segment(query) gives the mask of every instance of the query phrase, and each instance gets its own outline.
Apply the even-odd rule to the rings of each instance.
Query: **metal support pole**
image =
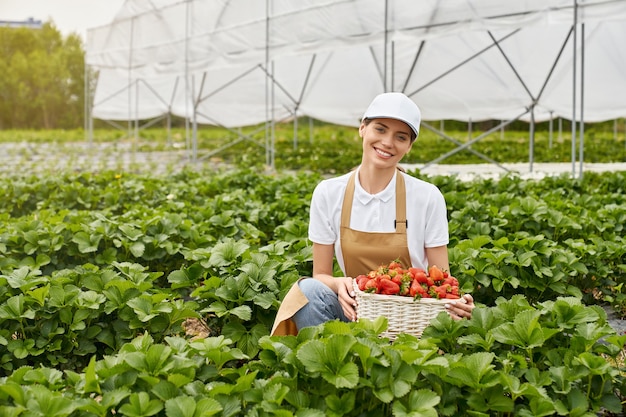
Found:
[[[549,126],[549,148],[552,149],[553,143],[553,111],[550,111]]]
[[[576,178],[576,90],[577,82],[576,78],[577,62],[577,11],[577,0],[574,0],[573,36],[573,49],[572,72],[572,113],[571,140],[571,147],[572,177]]]
[[[192,161],[193,163],[197,162],[198,158],[197,151],[197,129],[198,131],[197,115],[198,111],[197,110],[199,103],[196,99],[195,90],[195,75],[192,75],[191,80],[191,85],[193,101],[193,112],[192,135]]]
[[[531,117],[530,124],[530,130],[529,137],[530,135],[529,146],[529,172],[531,173],[533,172],[534,156],[535,133],[535,115],[534,110],[535,108],[534,103],[531,108],[530,117]]]
[[[294,150],[297,150],[298,146],[298,121],[297,112],[298,111],[294,110],[293,131],[293,146]]]
[[[579,144],[579,178],[582,179],[583,175],[584,151],[584,133],[585,129],[584,114],[584,103],[585,69],[585,25],[583,22],[581,25],[581,61],[580,94],[581,99],[580,102],[580,124],[579,133],[580,137]]]

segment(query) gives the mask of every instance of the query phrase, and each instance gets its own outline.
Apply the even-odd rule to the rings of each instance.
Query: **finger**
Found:
[[[452,302],[444,306],[449,313],[450,313],[453,318],[460,318],[471,317],[471,313],[469,311],[469,307],[465,304],[457,304],[456,302]]]
[[[453,311],[448,311],[448,313],[453,320],[459,320],[463,318],[461,317]]]
[[[357,317],[356,315],[356,311],[352,308],[348,307],[349,308],[343,308],[344,315],[351,321],[356,321]]]
[[[340,301],[344,314],[349,320],[354,321],[356,320],[356,303],[355,301],[351,299],[350,302],[346,302],[343,300]]]

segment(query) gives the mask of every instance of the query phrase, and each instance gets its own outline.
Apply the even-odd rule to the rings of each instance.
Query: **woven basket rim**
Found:
[[[357,308],[357,318],[366,318],[372,320],[381,316],[386,317],[388,321],[388,328],[380,334],[391,339],[395,339],[398,334],[405,333],[420,337],[422,332],[430,323],[432,319],[445,310],[445,306],[450,300],[446,299],[424,298],[416,298],[407,296],[376,294],[369,293],[359,290],[356,280],[353,280],[353,286],[356,294]]]
[[[398,302],[412,304],[445,304],[450,302],[450,299],[422,298],[416,298],[408,296],[388,295],[384,294],[380,294],[368,293],[363,291],[359,289],[358,285],[353,278],[353,285],[355,292],[359,297],[366,298],[374,300],[393,300],[394,302]]]

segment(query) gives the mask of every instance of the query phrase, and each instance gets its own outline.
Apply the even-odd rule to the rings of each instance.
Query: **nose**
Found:
[[[382,135],[381,136],[381,143],[386,147],[391,147],[393,143],[393,138],[391,134],[390,133],[386,133]]]

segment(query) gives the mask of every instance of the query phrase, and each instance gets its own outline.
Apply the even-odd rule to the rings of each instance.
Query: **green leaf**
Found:
[[[165,405],[166,415],[168,417],[207,417],[221,413],[223,409],[220,403],[214,399],[210,398],[206,398],[200,399],[197,403],[192,397],[186,396],[180,396],[166,401]]]
[[[2,384],[0,384],[0,392],[3,396],[8,396],[12,399],[15,404],[20,405],[25,407],[27,405],[26,402],[27,395],[24,387],[19,384],[12,381],[6,381]]]
[[[497,372],[493,371],[494,367],[493,361],[496,356],[490,352],[479,352],[469,355],[465,355],[462,360],[455,363],[449,370],[446,379],[455,385],[460,386],[464,385],[473,389],[481,389],[495,385],[499,383]]]
[[[73,236],[72,241],[77,244],[80,253],[92,253],[97,251],[102,235],[98,235],[96,234],[90,235],[83,231],[79,231]]]
[[[228,308],[223,302],[219,301],[214,301],[206,310],[206,311],[214,313],[217,317],[221,317],[233,315],[244,321],[249,321],[252,317],[252,311],[250,307],[246,305],[243,305],[232,308]]]
[[[49,278],[45,277],[40,277],[42,271],[36,270],[31,270],[27,265],[14,270],[8,275],[1,275],[0,277],[5,278],[10,287],[14,288],[18,288],[24,292],[41,284],[48,282]]]
[[[329,410],[337,415],[348,415],[354,410],[356,398],[356,394],[355,391],[349,391],[340,396],[336,395],[336,394],[325,397],[325,402]]]
[[[126,398],[131,394],[128,388],[124,387],[125,388],[119,388],[108,391],[104,391],[102,395],[101,403],[106,409],[110,409],[116,407]]]
[[[542,328],[539,321],[542,312],[535,310],[527,310],[519,313],[515,318],[513,323],[504,323],[493,330],[493,336],[499,342],[527,349],[541,346],[553,335],[560,330],[554,329],[546,329]]]
[[[79,293],[78,296],[77,305],[80,307],[89,309],[98,310],[102,304],[106,303],[106,297],[101,293],[94,291],[88,290],[90,291],[84,291]]]
[[[34,319],[36,312],[28,307],[23,294],[19,294],[8,299],[4,305],[0,306],[0,318],[13,320],[18,319]]]
[[[184,288],[194,286],[198,284],[202,278],[204,274],[204,269],[199,263],[195,263],[186,268],[182,268],[178,270],[172,271],[168,276],[168,282],[172,284],[172,289]]]
[[[33,415],[55,417],[63,417],[71,415],[78,406],[78,403],[69,398],[64,397],[61,392],[51,391],[47,388],[41,385],[34,385],[30,387],[30,393],[31,395],[27,405],[29,412]]]
[[[129,398],[129,402],[121,406],[119,410],[123,415],[130,417],[147,417],[155,415],[163,409],[163,405],[161,401],[155,399],[151,400],[147,392],[140,392],[131,394]]]
[[[403,400],[394,402],[393,407],[393,415],[396,417],[437,417],[438,413],[436,407],[439,403],[441,398],[433,391],[426,389],[419,389],[410,393],[406,402]]]
[[[512,412],[514,409],[514,402],[504,391],[502,386],[494,386],[486,389],[481,389],[480,392],[470,394],[467,399],[468,404],[472,410],[487,412]]]
[[[226,339],[223,335],[216,337],[210,337],[190,343],[190,346],[206,359],[207,363],[214,363],[219,368],[223,367],[228,362],[232,360],[239,360],[248,358],[240,349],[231,349],[229,345],[233,342],[229,339]]]
[[[272,308],[277,302],[277,298],[275,294],[270,292],[262,292],[254,296],[253,300],[255,305],[257,305],[263,309],[268,310]]]
[[[535,397],[530,399],[529,406],[530,412],[529,417],[539,417],[555,415],[554,414],[556,410],[555,409],[554,401],[549,398]]]
[[[130,352],[124,356],[124,361],[137,370],[146,372],[151,375],[167,375],[176,364],[169,358],[172,353],[172,349],[168,346],[160,344],[156,344],[149,347],[146,352]]]
[[[552,307],[552,310],[559,328],[564,329],[568,329],[573,328],[577,325],[583,323],[594,322],[598,320],[598,314],[593,309],[587,308],[581,304],[580,300],[572,297],[560,298],[555,301]]]
[[[197,402],[196,407],[196,412],[193,417],[206,417],[210,416],[215,415],[223,411],[223,407],[219,402],[212,398],[202,398]]]
[[[141,258],[144,255],[145,251],[145,247],[144,243],[140,241],[137,241],[132,243],[129,247],[129,249],[133,256],[137,258]]]
[[[303,344],[297,352],[297,357],[305,366],[309,372],[319,372],[323,378],[337,388],[353,388],[357,385],[359,376],[357,366],[347,358],[348,353],[356,341],[353,336],[345,335],[331,335],[327,340],[312,340]]]
[[[100,394],[101,391],[95,368],[96,366],[96,360],[94,355],[90,360],[88,366],[84,369],[85,383],[84,388],[84,392],[89,393],[96,393]]]
[[[249,249],[249,245],[242,241],[229,240],[229,241],[216,245],[211,253],[208,266],[216,267],[229,265]]]

